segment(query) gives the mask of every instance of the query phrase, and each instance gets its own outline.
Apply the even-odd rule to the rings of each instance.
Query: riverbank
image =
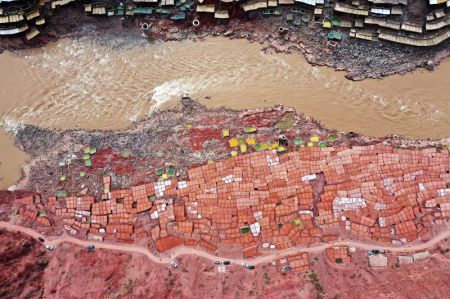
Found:
[[[403,76],[397,75],[380,80],[367,80],[356,82],[345,79],[344,74],[327,67],[311,67],[303,57],[281,53],[262,53],[260,44],[239,39],[231,40],[221,37],[207,38],[198,42],[191,41],[156,43],[149,43],[140,36],[124,34],[106,34],[71,39],[67,38],[42,48],[0,55],[0,67],[12,70],[0,75],[0,80],[4,85],[0,92],[0,114],[6,126],[13,126],[18,123],[31,124],[42,127],[101,129],[124,129],[133,122],[148,118],[152,110],[175,106],[186,93],[211,109],[225,106],[236,110],[270,107],[279,104],[292,107],[308,116],[318,119],[327,126],[342,131],[358,131],[365,135],[381,137],[393,134],[419,139],[442,139],[450,136],[448,95],[450,88],[445,82],[450,79],[450,61],[446,61],[434,72],[419,70]],[[76,108],[77,114],[71,113]]]
[[[21,166],[26,160],[26,154],[17,148],[16,149],[15,144],[13,138],[6,132],[0,129],[0,140],[2,155],[0,159],[0,190],[8,187],[16,183],[18,178],[22,176],[21,170]]]
[[[255,13],[225,22],[204,16],[199,19],[200,25],[196,27],[191,25],[189,20],[181,22],[173,21],[169,19],[162,19],[139,16],[124,19],[95,17],[85,14],[83,7],[79,2],[59,8],[49,19],[47,26],[39,36],[31,41],[26,41],[22,38],[1,38],[0,50],[16,50],[42,46],[59,38],[122,33],[147,37],[151,40],[172,41],[204,39],[209,36],[223,36],[233,39],[246,39],[250,42],[257,42],[262,44],[263,49],[273,49],[278,52],[302,54],[310,64],[329,67],[346,72],[346,78],[353,80],[362,80],[368,78],[381,78],[395,74],[404,74],[418,68],[434,69],[442,60],[450,54],[449,46],[450,41],[445,41],[437,46],[424,48],[408,46],[382,41],[365,41],[349,37],[348,30],[338,28],[334,31],[341,33],[342,39],[337,43],[328,43],[326,32],[322,30],[321,24],[311,21],[307,24],[299,27],[295,26],[284,18],[289,8],[283,9],[281,17],[265,17]],[[142,30],[143,23],[148,26],[148,30]],[[280,28],[284,29],[281,33]]]
[[[129,187],[157,177],[152,169],[166,168],[166,164],[177,165],[177,174],[184,179],[190,167],[210,161],[223,160],[231,154],[227,138],[221,137],[222,129],[227,129],[232,136],[242,130],[241,126],[258,127],[257,139],[261,142],[278,143],[279,134],[284,134],[289,138],[289,148],[295,148],[294,139],[305,140],[301,146],[307,146],[309,137],[315,135],[320,137],[325,146],[365,146],[373,144],[382,144],[402,148],[417,148],[436,147],[446,150],[446,145],[436,140],[419,140],[394,136],[381,138],[364,136],[353,132],[340,132],[323,127],[318,120],[298,114],[291,108],[280,106],[276,108],[255,109],[242,112],[225,108],[209,109],[188,98],[183,98],[181,109],[171,109],[155,112],[146,120],[137,123],[128,129],[115,131],[60,129],[42,128],[31,125],[18,125],[12,132],[19,148],[29,155],[30,159],[24,166],[25,175],[17,184],[17,189],[37,190],[46,197],[53,195],[62,187],[69,193],[78,193],[81,185],[97,195],[103,194],[103,185],[97,183],[108,173],[114,172],[117,180],[114,184],[120,187]],[[99,150],[92,157],[92,167],[85,168],[84,162],[76,167],[71,161],[79,160],[80,153],[88,146]],[[60,180],[61,176],[68,177],[66,170],[70,170],[72,181]],[[71,164],[68,168],[57,166],[60,161],[67,161]],[[129,152],[131,157],[122,157],[123,150]],[[89,180],[76,174],[84,171]],[[331,134],[332,140],[327,140]]]
[[[51,245],[58,250],[76,245],[84,247],[95,244],[95,250],[117,250],[127,253],[143,254],[154,262],[166,264],[175,259],[182,265],[187,254],[212,260],[228,259],[235,266],[244,261],[256,266],[274,265],[273,269],[283,269],[277,261],[286,257],[292,264],[287,273],[317,271],[317,254],[331,247],[341,246],[348,254],[347,266],[367,265],[367,249],[389,250],[389,264],[395,263],[395,252],[403,254],[426,249],[446,253],[445,241],[448,236],[450,205],[447,194],[450,183],[448,149],[438,143],[396,138],[369,138],[353,133],[344,133],[324,128],[315,120],[295,113],[293,109],[282,107],[243,111],[224,109],[209,110],[188,98],[183,98],[182,109],[157,112],[151,118],[124,131],[53,130],[21,125],[14,131],[18,142],[31,158],[27,165],[28,171],[18,187],[32,192],[0,192],[0,226],[21,231],[36,238],[44,236],[44,245]],[[98,269],[111,266],[104,257]],[[355,263],[356,253],[358,247],[359,261]]]
[[[292,107],[310,117],[321,120],[324,126],[342,131],[357,131],[364,135],[380,137],[394,134],[417,139],[439,140],[450,136],[448,116],[450,112],[447,99],[450,88],[445,82],[450,73],[450,64],[447,60],[434,72],[419,70],[403,76],[396,75],[382,80],[367,80],[356,82],[345,79],[344,73],[325,67],[312,67],[300,56],[281,53],[262,53],[260,44],[247,42],[241,39],[229,40],[221,37],[207,38],[198,42],[189,41],[157,43],[149,43],[140,36],[125,34],[106,34],[62,39],[43,48],[0,54],[0,68],[11,70],[1,74],[0,107],[4,129],[13,128],[19,124],[30,124],[40,127],[70,129],[77,128],[107,130],[123,130],[134,122],[148,118],[155,109],[164,109],[176,107],[181,96],[188,94],[210,109],[224,106],[237,110],[270,107],[279,104]],[[22,159],[13,160],[6,157],[0,158],[0,175],[6,179],[0,182],[0,187],[7,188],[19,178]],[[0,141],[6,147],[14,149],[12,139],[4,133],[0,135]],[[18,158],[23,156],[19,150],[12,150],[11,154]]]
[[[289,270],[295,273],[310,271],[314,263],[309,256],[333,246],[359,247],[365,250],[376,248],[397,252],[419,251],[447,239],[450,215],[449,186],[450,147],[439,142],[392,137],[379,138],[327,129],[316,120],[297,113],[291,108],[280,106],[270,108],[239,111],[226,108],[209,109],[186,97],[181,100],[181,108],[154,112],[148,120],[138,122],[128,129],[115,131],[51,129],[19,124],[13,132],[18,145],[31,157],[25,165],[25,175],[15,188],[22,191],[0,193],[0,226],[20,230],[36,237],[44,234],[47,244],[60,248],[66,241],[84,246],[94,243],[97,249],[112,249],[142,254],[159,263],[167,263],[180,255],[193,254],[213,260],[218,257],[237,263],[248,260],[256,265],[269,263],[283,257],[298,260]]]

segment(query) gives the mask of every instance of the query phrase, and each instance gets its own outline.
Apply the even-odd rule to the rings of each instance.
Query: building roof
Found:
[[[369,255],[369,265],[372,267],[387,267],[388,262],[387,257],[383,254],[372,254],[374,255]]]

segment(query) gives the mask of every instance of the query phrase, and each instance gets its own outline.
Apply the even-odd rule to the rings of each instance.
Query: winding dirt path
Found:
[[[241,259],[227,259],[234,263],[239,264],[243,262],[250,261],[254,265],[271,262],[275,259],[282,256],[299,252],[304,252],[311,253],[320,252],[332,246],[343,246],[356,247],[365,250],[377,249],[390,251],[395,253],[404,252],[410,252],[424,250],[436,244],[450,236],[450,229],[442,232],[429,241],[420,244],[397,246],[390,246],[378,244],[373,244],[357,241],[346,240],[329,243],[319,243],[309,247],[299,246],[273,252],[249,260]],[[124,244],[118,244],[106,243],[92,240],[86,241],[67,236],[62,236],[58,237],[49,237],[44,244],[54,246],[66,242],[78,245],[84,247],[91,244],[98,248],[125,252],[142,254],[146,256],[154,262],[162,264],[170,263],[171,260],[182,255],[194,255],[208,259],[212,261],[221,260],[225,259],[195,248],[181,247],[176,248],[164,256],[159,257],[150,252],[147,248],[134,245]],[[34,238],[38,238],[41,234],[31,229],[6,222],[0,221],[0,228],[22,232]]]

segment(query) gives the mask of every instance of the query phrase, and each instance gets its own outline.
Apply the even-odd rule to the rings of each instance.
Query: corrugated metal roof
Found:
[[[215,5],[197,5],[196,12],[213,13],[215,12]]]
[[[429,4],[431,5],[435,5],[444,3],[448,0],[429,0]]]
[[[407,31],[419,33],[422,33],[423,31],[422,26],[417,25],[413,24],[410,24],[404,23],[401,25],[401,29]]]
[[[243,6],[244,11],[250,11],[262,8],[267,8],[267,3],[265,0],[263,1],[255,1],[244,3]]]
[[[34,29],[30,29],[32,30],[26,34],[27,41],[28,40],[30,40],[37,36],[40,32],[35,28],[32,28]]]
[[[446,27],[446,26],[450,25],[450,17],[448,17],[442,20],[430,22],[426,22],[426,24],[425,29],[429,31],[434,30],[435,30]]]
[[[334,9],[336,11],[350,14],[359,15],[368,16],[369,12],[367,9],[362,9],[355,7],[344,5],[337,3]]]
[[[367,0],[375,4],[389,4],[396,5],[400,4],[407,5],[407,0]]]
[[[384,15],[390,15],[391,13],[390,9],[380,8],[371,8],[370,12],[372,13]]]
[[[313,6],[316,6],[318,4],[322,4],[324,3],[323,0],[295,0],[295,2],[297,2]]]
[[[450,38],[450,30],[447,30],[447,31],[439,35],[433,36],[435,37],[416,39],[418,38],[413,38],[404,36],[400,36],[389,33],[383,32],[380,33],[379,36],[380,39],[386,40],[399,43],[404,44],[423,47],[429,46],[433,46],[438,44],[449,38]]]
[[[23,26],[16,28],[4,29],[0,29],[0,35],[12,35],[17,34],[23,32],[28,29],[28,27],[25,23]]]
[[[218,19],[227,19],[229,18],[229,14],[227,10],[217,10],[215,13],[214,17]]]

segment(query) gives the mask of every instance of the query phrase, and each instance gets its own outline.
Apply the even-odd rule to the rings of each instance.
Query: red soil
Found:
[[[4,190],[0,190],[0,221],[8,221],[14,205],[15,200],[36,194],[34,192],[26,191],[15,191],[13,192]]]
[[[43,288],[44,283],[43,274],[48,262],[48,258],[44,247],[37,241],[29,237],[19,233],[14,233],[3,230],[0,230],[0,298],[42,298]]]
[[[247,115],[242,118],[242,121],[245,126],[269,127],[271,127],[277,120],[281,118],[281,116],[286,113],[283,111],[275,110],[273,111],[263,111],[258,113],[254,113]]]
[[[318,284],[323,290],[323,298],[388,298],[447,298],[450,293],[450,283],[447,278],[450,276],[450,257],[443,255],[438,252],[434,253],[431,257],[415,263],[411,265],[400,266],[396,265],[397,260],[397,256],[388,255],[389,261],[389,266],[385,268],[369,268],[366,252],[358,251],[352,255],[352,262],[344,264],[337,264],[328,262],[324,255],[320,256],[312,268],[318,277]]]
[[[93,164],[91,170],[94,171],[97,169],[99,169],[110,166],[111,164],[115,164],[124,160],[126,160],[118,154],[114,152],[111,148],[103,148],[98,150],[96,154],[92,156],[92,160]]]
[[[217,268],[212,262],[193,256],[186,256],[178,259],[178,268],[151,263],[145,258],[139,255],[132,255],[96,249],[92,252],[68,244],[64,244],[54,250],[54,256],[45,273],[45,289],[44,294],[46,298],[197,298],[274,298],[289,297],[314,298],[315,294],[311,282],[301,274],[289,276],[281,275],[274,267],[269,265],[256,267],[253,271],[244,269],[239,265],[228,266],[227,273],[217,273]]]
[[[227,126],[231,123],[235,121],[241,122],[241,120],[239,117],[228,115],[218,115],[213,118],[209,117],[205,117],[200,119],[196,121],[196,125],[209,126],[222,126],[226,127]]]
[[[204,142],[209,141],[221,139],[222,130],[220,129],[198,128],[191,128],[193,129],[189,129],[189,139],[192,149],[197,150],[201,150],[203,147]]]
[[[365,251],[358,251],[352,254],[352,262],[343,264],[330,263],[323,253],[311,259],[313,273],[293,273],[281,274],[279,270],[270,264],[259,266],[254,270],[245,269],[238,265],[227,266],[227,273],[218,273],[217,268],[212,262],[195,256],[185,256],[178,259],[178,268],[152,263],[145,256],[97,249],[91,252],[71,244],[61,244],[48,254],[40,243],[19,233],[12,233],[0,229],[0,298],[179,298],[446,298],[450,290],[450,284],[447,279],[450,274],[450,255],[447,250],[450,246],[448,241],[440,244],[430,257],[414,264],[400,267],[395,265],[396,257],[388,254],[389,268],[369,268]]]

